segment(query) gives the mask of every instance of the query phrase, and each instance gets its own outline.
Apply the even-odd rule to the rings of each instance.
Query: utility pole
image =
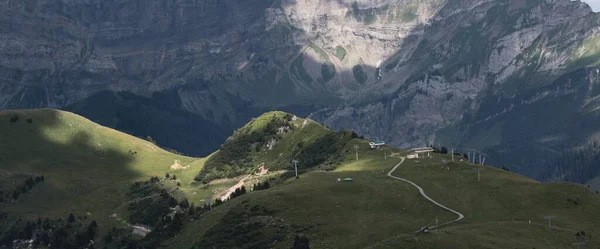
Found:
[[[436,216],[436,225],[435,230],[436,228],[436,234],[438,231],[438,219]]]
[[[293,161],[292,159],[292,164],[293,162],[295,169],[295,173],[297,179],[298,177],[297,163],[299,162],[299,161],[295,159]]]
[[[544,219],[548,220],[549,224],[548,222],[548,228],[551,228],[551,220],[555,217],[553,216],[545,216]]]
[[[581,244],[582,245],[585,245],[587,243],[583,242],[574,242],[573,245],[577,245],[577,248],[580,249]]]
[[[453,163],[454,161],[454,148],[452,148],[451,150],[452,158]]]
[[[358,153],[359,145],[357,144],[358,145],[354,145],[354,148],[356,152],[356,161],[360,160],[359,159]]]
[[[471,157],[470,153],[470,149],[467,149],[467,155],[468,159],[467,157],[469,163],[470,163]]]
[[[384,160],[387,160],[387,152],[384,151]]]
[[[474,149],[468,149],[469,153],[469,163],[473,163],[473,164],[475,163],[475,159],[476,153]]]
[[[478,178],[477,176],[477,181],[480,182],[480,172],[485,169],[481,168],[473,168],[473,170],[477,171],[478,175],[477,174]]]
[[[484,165],[485,161],[486,158],[489,157],[488,155],[480,151],[478,151],[479,153],[479,163],[482,165]]]

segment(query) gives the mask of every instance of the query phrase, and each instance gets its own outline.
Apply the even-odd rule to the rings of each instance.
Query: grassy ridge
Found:
[[[0,232],[18,218],[35,221],[38,217],[65,217],[70,213],[88,216],[90,220],[97,220],[101,230],[114,226],[123,227],[124,223],[108,216],[115,214],[119,217],[128,217],[127,209],[121,207],[127,200],[126,194],[130,186],[134,181],[147,179],[152,176],[162,176],[177,159],[183,165],[190,165],[190,170],[200,170],[191,168],[198,159],[173,154],[163,150],[151,143],[137,138],[96,124],[78,115],[60,111],[44,109],[45,110],[17,110],[0,112],[0,178],[3,183],[12,182],[19,185],[22,175],[44,175],[44,182],[36,185],[29,193],[20,195],[18,199],[0,203],[0,209],[8,213],[9,218],[0,225]],[[12,189],[11,184],[2,184],[2,189]],[[19,117],[17,122],[11,122],[15,117]]]
[[[387,172],[399,162],[398,158],[384,159],[384,152],[404,153],[395,149],[369,150],[365,140],[356,139],[347,144],[349,149],[355,144],[361,145],[359,162],[354,161],[354,151],[348,149],[342,164],[334,171],[325,172],[315,171],[304,174],[298,179],[291,179],[266,191],[253,192],[226,203],[206,215],[204,220],[188,224],[179,237],[167,242],[173,248],[187,248],[194,244],[201,249],[203,239],[210,238],[218,241],[227,238],[228,243],[239,243],[236,248],[248,248],[241,241],[262,229],[234,225],[234,221],[244,217],[257,222],[259,227],[275,223],[279,230],[271,228],[258,239],[264,243],[271,242],[271,248],[290,248],[295,235],[304,234],[310,239],[312,248],[532,248],[571,248],[576,241],[584,241],[575,234],[582,231],[593,237],[587,239],[588,246],[599,245],[596,225],[600,222],[595,214],[600,206],[600,197],[580,185],[560,183],[543,184],[513,173],[485,166],[479,183],[474,168],[483,167],[463,162],[451,162],[450,156],[435,154],[433,159],[408,160],[393,173],[413,181],[424,188],[427,194],[435,200],[464,214],[465,219],[431,234],[408,234],[423,226],[434,225],[436,217],[440,223],[457,218],[453,214],[445,211],[428,202],[410,185],[386,176]],[[552,229],[548,229],[544,216],[554,216]],[[353,177],[354,182],[337,182],[337,178]],[[251,214],[253,210],[267,210],[267,213]],[[225,244],[216,243],[214,248],[226,248]],[[224,236],[231,233],[233,228],[239,236]],[[223,227],[223,223],[232,225]]]
[[[223,239],[228,232],[235,231],[238,236],[226,237],[233,241],[241,240],[261,229],[251,229],[240,226],[222,226],[218,224],[236,224],[230,220],[236,220],[242,217],[251,217],[255,220],[261,217],[264,226],[273,221],[282,231],[269,230],[268,234],[273,234],[270,242],[278,241],[270,248],[290,248],[295,234],[306,234],[311,240],[312,248],[361,248],[402,232],[411,232],[421,226],[435,223],[435,218],[448,219],[454,217],[421,198],[419,194],[410,186],[386,176],[387,172],[399,162],[399,158],[384,158],[384,151],[389,155],[392,149],[380,150],[370,150],[366,140],[353,139],[347,145],[341,166],[333,171],[312,171],[301,175],[299,179],[290,179],[270,190],[253,192],[227,202],[205,216],[204,220],[188,224],[179,236],[165,243],[170,248],[186,248],[195,243],[197,249],[202,247],[205,236],[215,239]],[[252,215],[250,210],[255,206],[269,212]],[[353,146],[359,144],[360,161],[356,162]],[[337,178],[354,178],[354,182],[338,182]],[[229,248],[224,244],[217,244],[215,248]],[[248,243],[236,248],[250,248]],[[263,241],[269,240],[264,237],[259,238]]]
[[[310,120],[298,118],[290,114],[279,112],[270,112],[260,116],[235,132],[224,144],[221,149],[208,159],[201,171],[195,179],[207,183],[218,178],[229,178],[258,171],[259,164],[270,170],[288,169],[292,160],[296,159],[300,161],[299,165],[300,171],[320,165],[322,169],[330,169],[335,167],[340,160],[340,156],[349,140],[358,135],[351,132],[334,132]]]

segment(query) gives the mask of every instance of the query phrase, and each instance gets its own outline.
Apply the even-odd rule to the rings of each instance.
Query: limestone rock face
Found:
[[[535,165],[534,169],[546,167],[547,161],[526,162],[520,146],[559,153],[567,148],[589,143],[584,137],[596,131],[592,129],[578,129],[577,135],[565,134],[572,124],[587,118],[575,113],[596,113],[598,74],[600,59],[600,16],[583,2],[566,0],[527,1],[523,0],[282,0],[272,1],[256,0],[234,1],[202,0],[48,0],[26,1],[0,0],[0,108],[25,108],[44,107],[65,108],[100,117],[96,120],[104,124],[120,113],[105,113],[105,104],[98,96],[107,92],[126,92],[152,102],[165,113],[177,112],[179,116],[192,115],[225,129],[232,129],[264,110],[279,109],[306,114],[337,129],[353,129],[371,138],[383,139],[389,144],[405,147],[442,143],[449,147],[478,149],[496,153],[490,162],[508,163],[528,174],[545,178],[536,170],[525,170],[526,165]],[[110,105],[132,105],[133,101],[120,95]],[[141,136],[152,135],[137,126],[128,130]],[[568,121],[567,115],[575,115],[569,122],[551,117],[557,112]],[[512,127],[538,127],[533,130]]]

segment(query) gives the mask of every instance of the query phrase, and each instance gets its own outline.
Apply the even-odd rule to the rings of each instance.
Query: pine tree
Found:
[[[308,238],[302,235],[296,235],[292,249],[310,249],[310,242]]]
[[[71,213],[70,213],[67,220],[69,223],[75,222],[75,216]]]
[[[90,239],[92,239],[94,238],[96,234],[96,230],[98,226],[95,220],[93,220],[88,227],[87,231],[87,235],[88,235]]]
[[[170,178],[170,174],[168,173],[166,173],[165,178],[168,179]]]
[[[39,241],[43,246],[47,246],[50,242],[50,238],[48,234],[49,233],[44,232],[41,237]]]
[[[31,222],[27,222],[24,230],[23,231],[23,236],[28,239],[32,237],[33,235],[34,228],[32,223]]]
[[[193,215],[195,214],[197,210],[194,204],[192,203],[189,208],[188,213],[189,215]]]
[[[169,206],[173,207],[179,204],[175,198],[171,196],[168,201]]]
[[[189,203],[187,199],[183,199],[179,204],[181,208],[187,208],[189,207]]]
[[[50,224],[49,219],[47,218],[46,218],[43,223],[42,229],[43,228],[45,230],[51,229],[49,228],[51,227]]]

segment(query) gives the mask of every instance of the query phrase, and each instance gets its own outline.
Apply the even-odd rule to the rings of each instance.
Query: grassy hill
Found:
[[[178,237],[164,243],[166,248],[271,248],[291,248],[297,235],[304,235],[310,240],[312,248],[572,248],[577,241],[586,241],[588,248],[597,248],[600,244],[597,225],[600,221],[597,213],[600,207],[600,196],[583,186],[569,183],[540,183],[519,175],[492,167],[476,165],[465,162],[452,162],[449,155],[434,154],[432,159],[407,160],[393,174],[418,183],[435,200],[464,214],[466,219],[428,234],[412,233],[421,227],[435,225],[435,218],[441,223],[455,219],[455,215],[429,203],[410,185],[386,176],[387,172],[400,161],[397,157],[384,159],[383,152],[392,152],[402,155],[403,151],[390,148],[379,150],[367,150],[366,141],[357,139],[348,144],[361,144],[360,161],[354,162],[354,153],[347,154],[340,167],[333,171],[314,171],[304,174],[298,179],[290,179],[268,190],[256,191],[234,199],[216,208],[201,219],[187,224]],[[552,227],[548,228],[544,216],[553,216]],[[337,178],[353,177],[354,182],[338,182]],[[473,168],[481,168],[481,182],[477,182],[477,173]]]
[[[126,195],[132,183],[136,181],[146,180],[152,176],[164,176],[177,159],[181,165],[189,165],[188,170],[196,172],[202,167],[197,162],[202,159],[191,158],[170,153],[149,142],[96,124],[80,116],[71,113],[47,109],[41,110],[24,110],[0,111],[0,169],[0,190],[3,196],[0,208],[6,215],[0,224],[0,235],[19,219],[32,220],[61,217],[65,220],[70,213],[86,218],[87,222],[95,220],[105,232],[112,227],[125,227],[122,218],[127,218],[129,214],[124,204],[129,200]],[[44,175],[44,181],[19,194],[17,199],[11,197],[14,192],[21,192],[27,178]],[[109,217],[115,213],[117,217]]]
[[[219,151],[212,155],[206,162],[196,180],[206,183],[216,179],[234,177],[245,174],[256,172],[260,166],[273,170],[291,169],[291,160],[297,159],[300,163],[298,164],[299,170],[303,170],[319,166],[319,169],[334,169],[347,151],[346,145],[352,139],[359,136],[355,133],[348,131],[334,132],[311,120],[299,118],[293,115],[282,112],[268,112],[256,118],[238,130],[229,138],[225,142]]]
[[[147,141],[104,127],[71,113],[45,109],[6,111],[0,113],[0,248],[28,248],[27,239],[12,245],[5,238],[38,236],[34,245],[46,249],[43,234],[49,234],[50,248],[82,248],[55,245],[84,245],[93,239],[97,248],[289,248],[296,242],[309,240],[313,248],[574,248],[573,242],[585,241],[589,249],[599,247],[600,195],[581,185],[565,183],[540,183],[508,171],[451,160],[449,155],[436,154],[430,159],[406,160],[393,174],[419,184],[431,198],[464,214],[466,218],[428,234],[413,233],[420,228],[455,219],[455,215],[440,208],[422,197],[415,187],[386,175],[407,152],[393,148],[370,149],[367,141],[348,131],[334,132],[312,121],[281,112],[266,113],[235,132],[218,151],[205,158],[191,158],[170,153]],[[240,182],[249,191],[221,204],[204,206]],[[134,234],[136,223],[153,230],[144,237]],[[290,162],[298,158],[301,176],[295,179]],[[271,182],[271,188],[251,191],[254,183]],[[548,228],[544,216],[553,216],[552,227]],[[270,173],[261,175],[258,165],[268,169]],[[477,181],[477,168],[482,168],[481,181]],[[355,145],[359,146],[359,161],[355,157]],[[56,239],[64,233],[67,242]],[[351,183],[339,180],[352,177]]]

